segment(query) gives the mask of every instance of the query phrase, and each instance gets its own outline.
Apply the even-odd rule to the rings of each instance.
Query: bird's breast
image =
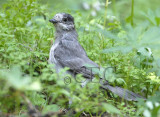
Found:
[[[51,47],[49,57],[49,62],[53,64],[56,64],[57,62],[54,55],[55,53],[55,49],[58,47],[59,43],[56,43]]]

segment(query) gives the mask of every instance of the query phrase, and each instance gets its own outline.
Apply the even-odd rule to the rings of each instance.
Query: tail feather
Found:
[[[120,88],[122,87],[116,87],[118,86],[114,87],[108,84],[104,84],[106,85],[101,85],[101,87],[107,90],[110,90],[112,93],[116,94],[120,97],[125,99],[129,101],[136,101],[139,99],[137,98],[141,98],[145,99],[145,98],[141,96],[126,89]]]

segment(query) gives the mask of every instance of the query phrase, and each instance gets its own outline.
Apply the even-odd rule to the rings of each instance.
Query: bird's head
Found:
[[[74,19],[70,14],[64,13],[58,13],[50,20],[48,20],[52,23],[53,23],[56,29],[56,31],[69,31],[74,29],[75,28],[74,23]]]

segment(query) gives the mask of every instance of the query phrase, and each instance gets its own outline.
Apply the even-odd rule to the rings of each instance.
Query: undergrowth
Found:
[[[160,79],[159,80],[160,72],[160,60],[159,55],[160,45],[160,16],[158,13],[158,9],[154,11],[148,9],[148,13],[142,12],[145,21],[136,23],[134,21],[134,13],[133,10],[130,17],[126,18],[126,22],[121,22],[118,17],[109,16],[110,8],[108,2],[101,2],[105,5],[101,9],[96,11],[96,18],[92,12],[93,9],[96,9],[93,4],[95,2],[88,2],[84,3],[94,7],[87,10],[86,8],[79,10],[70,10],[72,9],[62,10],[58,9],[51,12],[47,5],[42,4],[45,1],[29,0],[8,0],[2,7],[0,11],[0,91],[0,116],[27,116],[28,109],[27,106],[26,98],[43,114],[50,112],[54,112],[58,115],[56,112],[64,112],[66,116],[78,116],[82,115],[95,116],[134,116],[158,117],[160,114],[160,97],[159,93]],[[76,28],[79,36],[79,41],[86,51],[89,58],[104,68],[111,67],[115,67],[116,71],[114,77],[110,77],[109,82],[113,85],[120,86],[144,96],[147,100],[146,101],[140,100],[138,102],[127,102],[117,96],[112,94],[108,95],[106,91],[100,89],[98,83],[89,83],[87,87],[81,88],[80,83],[76,82],[71,76],[65,76],[64,73],[68,68],[62,70],[60,74],[56,74],[53,65],[49,65],[48,62],[49,50],[54,41],[54,33],[55,31],[52,24],[50,24],[48,20],[54,16],[58,11],[67,12],[74,16]],[[116,12],[115,6],[117,1],[113,0],[113,12]],[[69,105],[69,99],[73,99],[72,105]],[[84,80],[81,75],[77,75],[79,79]],[[132,0],[132,11],[134,6],[134,0]],[[56,8],[55,3],[53,8]],[[106,14],[109,17],[105,17]]]

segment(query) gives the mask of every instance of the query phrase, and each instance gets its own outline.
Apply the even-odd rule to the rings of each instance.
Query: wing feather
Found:
[[[98,67],[98,65],[89,59],[86,53],[83,48],[79,43],[78,40],[64,39],[62,39],[59,44],[57,48],[55,49],[55,53],[54,55],[56,59],[59,63],[60,64],[64,67],[69,67],[70,69],[71,70],[77,72],[75,73],[80,73],[85,77],[90,77],[91,73],[91,70],[85,67],[86,65],[90,65],[94,67]]]

